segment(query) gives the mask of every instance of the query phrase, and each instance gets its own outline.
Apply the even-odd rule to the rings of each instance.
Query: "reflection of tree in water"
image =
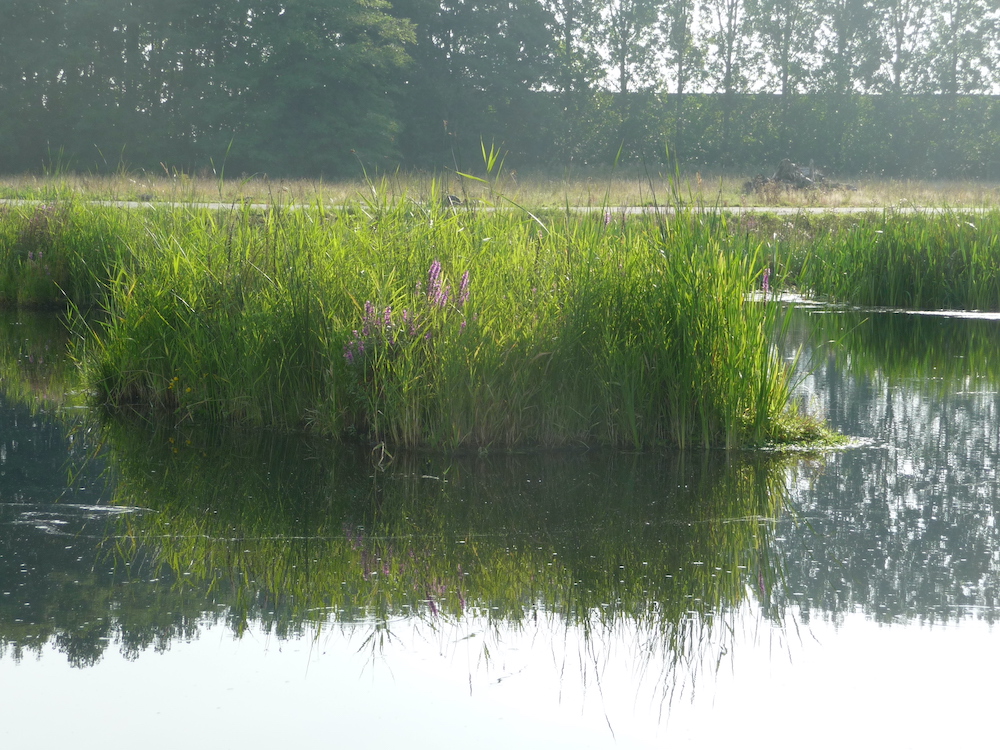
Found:
[[[793,489],[793,503],[801,508],[802,524],[785,523],[780,531],[788,563],[789,591],[806,609],[839,614],[859,608],[880,621],[915,618],[929,622],[972,616],[994,621],[1000,584],[1000,535],[996,522],[1000,501],[997,466],[1000,461],[1000,390],[995,372],[1000,364],[1000,323],[993,321],[932,318],[885,313],[822,315],[822,340],[838,340],[842,347],[814,369],[804,385],[836,429],[871,440],[870,445],[831,456],[823,471]],[[850,362],[849,374],[841,365]]]
[[[132,657],[146,648],[167,648],[172,639],[193,637],[202,623],[226,621],[237,634],[250,625],[289,638],[335,625],[370,630],[374,644],[410,617],[443,628],[470,621],[485,623],[496,640],[509,627],[531,627],[540,617],[582,629],[596,648],[615,629],[637,633],[636,651],[658,661],[697,659],[700,646],[729,632],[714,622],[775,579],[768,553],[774,516],[783,502],[787,461],[773,457],[728,457],[718,452],[654,457],[588,453],[459,460],[425,456],[398,458],[386,467],[326,443],[253,434],[156,431],[119,423],[105,431],[118,506],[146,509],[101,519],[104,540],[95,563],[81,561],[93,574],[66,606],[54,600],[21,630],[3,633],[12,649],[53,643],[79,665],[93,663],[111,642]],[[70,560],[53,555],[47,585],[36,590],[40,603],[56,595],[55,577],[79,577]],[[98,533],[67,554],[78,557]]]

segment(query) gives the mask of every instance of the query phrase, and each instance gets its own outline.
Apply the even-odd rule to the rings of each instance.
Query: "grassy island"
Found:
[[[76,350],[86,386],[103,405],[204,422],[232,422],[361,438],[388,449],[476,449],[599,445],[635,449],[669,446],[753,447],[813,439],[821,430],[791,405],[789,372],[774,346],[786,318],[767,288],[774,283],[766,244],[750,235],[733,232],[722,215],[688,210],[671,216],[547,213],[374,199],[340,209],[232,206],[227,209],[171,206],[139,210],[74,202],[6,208],[0,221],[0,304],[28,306],[65,305],[80,340]]]

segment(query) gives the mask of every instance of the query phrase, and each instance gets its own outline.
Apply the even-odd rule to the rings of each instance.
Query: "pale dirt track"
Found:
[[[528,210],[548,213],[554,211],[580,213],[609,213],[613,216],[653,214],[671,215],[681,211],[708,213],[723,213],[735,215],[765,213],[786,216],[805,214],[829,214],[842,215],[882,213],[897,214],[979,214],[998,209],[994,207],[850,206],[830,207],[772,206],[699,206],[693,205],[684,207],[618,206],[609,207],[595,206],[532,207]],[[236,209],[267,210],[273,206],[283,209],[301,210],[311,208],[316,204],[293,203],[285,204],[221,202],[110,201],[85,201],[90,205],[111,206],[131,209],[154,208],[198,208],[214,210]],[[471,206],[459,205],[448,208],[456,212],[473,211],[526,210],[518,206],[495,207],[480,205]],[[53,201],[18,199],[0,199],[0,205],[18,206],[41,205],[59,202]],[[343,205],[331,204],[323,207],[328,210],[340,210],[348,207]]]

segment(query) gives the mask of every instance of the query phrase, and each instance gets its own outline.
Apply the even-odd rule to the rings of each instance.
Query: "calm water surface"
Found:
[[[994,746],[1000,660],[995,621],[1000,611],[1000,482],[1000,320],[815,309],[797,312],[788,348],[803,344],[802,403],[857,440],[853,448],[817,455],[627,455],[598,452],[449,459],[436,456],[381,456],[304,438],[101,420],[85,407],[56,322],[28,315],[0,317],[0,748],[141,747],[432,746],[460,742],[481,747],[765,747],[782,740],[819,748]]]

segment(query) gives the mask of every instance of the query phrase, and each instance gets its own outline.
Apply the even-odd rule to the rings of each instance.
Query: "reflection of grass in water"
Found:
[[[849,358],[851,371],[859,374],[880,375],[894,381],[921,382],[926,387],[954,390],[958,383],[969,389],[977,382],[993,386],[1000,383],[1000,321],[907,314],[895,312],[842,312],[837,314],[811,315],[822,339],[836,341],[835,354],[842,359]]]
[[[82,405],[85,400],[78,369],[67,353],[69,336],[61,319],[54,315],[0,311],[0,386],[6,398],[23,404],[33,410]]]
[[[784,503],[787,459],[758,456],[746,459],[709,453],[641,456],[579,454],[448,461],[439,458],[407,457],[383,470],[324,444],[263,440],[251,435],[148,432],[145,440],[119,424],[108,429],[120,503],[150,507],[158,512],[122,516],[119,540],[127,555],[142,552],[153,566],[166,565],[184,588],[212,591],[227,607],[237,633],[252,621],[283,636],[332,622],[372,628],[371,645],[390,635],[395,619],[414,616],[436,627],[469,619],[492,624],[497,639],[505,627],[527,627],[540,616],[579,628],[596,640],[630,627],[641,635],[644,656],[672,664],[695,659],[702,644],[726,632],[716,621],[748,598],[763,601],[778,575],[768,553],[772,518]]]

